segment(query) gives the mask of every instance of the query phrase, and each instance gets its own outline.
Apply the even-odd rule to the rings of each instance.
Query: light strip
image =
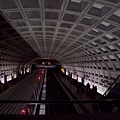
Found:
[[[100,9],[101,9],[105,6],[100,4],[95,3],[94,5],[93,3],[93,7]]]
[[[42,96],[41,100],[46,100],[46,80],[47,74],[47,70],[46,68],[44,81],[43,85]],[[46,105],[45,104],[41,104],[40,107],[39,115],[45,115],[46,111]]]
[[[71,2],[80,3],[82,1],[80,0],[71,0]]]
[[[113,14],[115,15],[119,17],[120,17],[120,10],[118,10]]]

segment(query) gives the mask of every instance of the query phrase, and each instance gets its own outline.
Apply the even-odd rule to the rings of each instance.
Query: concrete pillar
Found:
[[[4,90],[7,90],[9,87],[7,81],[7,75],[5,75],[4,78]]]

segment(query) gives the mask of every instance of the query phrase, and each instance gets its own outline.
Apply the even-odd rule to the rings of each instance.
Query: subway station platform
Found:
[[[86,86],[77,86],[77,84],[72,83],[69,78],[70,77],[60,75],[59,76],[61,79],[62,84],[66,90],[64,91],[69,91],[69,93],[70,93],[72,97],[71,99],[74,100],[93,100],[102,98],[102,95],[98,93],[97,93],[95,97],[92,97],[91,92],[92,94],[92,89],[90,89],[90,91],[89,95],[86,91]],[[80,104],[80,106],[83,110],[84,108],[84,111],[80,109],[78,110],[82,112],[80,113],[86,113],[84,114],[89,113],[87,114],[94,113],[100,113],[100,111],[98,107],[98,104],[94,103],[82,103],[84,104]]]
[[[24,115],[20,114],[8,115],[7,114],[3,115],[1,113],[0,118],[0,120],[27,120],[25,119],[34,120],[40,120],[38,119],[47,120],[67,120],[65,119],[74,120],[72,119],[79,120],[119,120],[120,118],[120,114],[118,113],[101,113],[99,109],[97,104],[91,103],[82,103],[78,104],[78,102],[75,106],[79,114],[75,114],[63,115],[65,114],[57,115]],[[71,101],[88,100],[94,100],[95,98],[92,98],[91,95],[86,93],[86,88],[85,86],[79,87],[79,91],[77,87],[77,86],[70,81],[69,77],[65,76],[64,76],[61,74],[59,74],[59,75],[55,77],[60,78],[59,81],[59,82],[62,87],[64,91],[69,97]],[[97,92],[96,98],[100,98],[103,96],[98,93]],[[26,80],[30,80],[28,79],[33,75],[29,75]],[[38,78],[38,74],[37,77],[35,78]],[[22,81],[19,83],[20,84]]]

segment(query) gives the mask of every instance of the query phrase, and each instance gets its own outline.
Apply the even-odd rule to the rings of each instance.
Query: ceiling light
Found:
[[[84,17],[84,18],[91,19],[93,18],[85,16]]]
[[[108,47],[112,50],[116,49],[111,45],[109,46]]]
[[[120,54],[116,54],[119,58],[120,58]]]
[[[80,3],[82,1],[80,0],[71,0],[71,2]]]
[[[120,47],[120,43],[116,43],[119,45]]]
[[[94,51],[89,51],[93,54],[94,54]]]
[[[111,24],[109,23],[104,21],[100,23],[105,26],[109,26]]]
[[[98,32],[100,32],[96,29],[92,29],[93,31]]]
[[[106,49],[102,47],[101,50],[106,51],[108,51]]]
[[[98,53],[100,53],[100,51],[98,49],[94,50]]]
[[[115,15],[119,17],[120,17],[120,10],[118,10],[113,14]]]
[[[108,37],[106,38],[113,39],[113,36],[112,36],[108,34],[104,36]]]
[[[105,56],[103,56],[101,57],[105,60],[109,59]]]
[[[101,9],[105,6],[100,4],[95,3],[94,5],[93,3],[93,7],[100,9]]]
[[[114,59],[116,58],[112,55],[108,55],[110,59]]]
[[[99,60],[101,60],[101,58],[99,57],[96,58]]]
[[[91,42],[93,45],[97,45],[95,42]]]
[[[92,35],[88,34],[87,34],[90,38]]]

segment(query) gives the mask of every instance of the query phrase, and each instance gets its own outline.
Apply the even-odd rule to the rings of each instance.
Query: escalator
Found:
[[[106,91],[101,99],[119,99],[120,97],[120,75],[118,75],[116,79],[114,81],[109,87]],[[119,112],[120,108],[120,102],[113,102],[115,103],[111,102],[106,102],[108,101],[99,103],[99,105],[100,111],[104,113],[109,112],[113,112],[114,108],[115,108],[119,109],[116,111]]]

